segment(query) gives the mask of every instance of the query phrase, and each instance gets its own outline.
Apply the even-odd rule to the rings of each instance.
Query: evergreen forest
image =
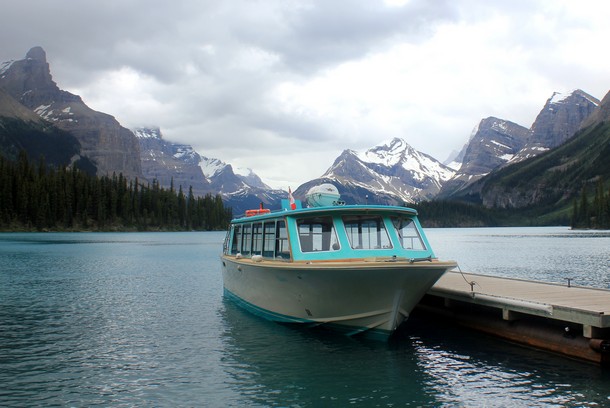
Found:
[[[587,188],[587,185],[583,186],[580,198],[579,200],[574,200],[571,221],[571,227],[579,229],[610,229],[610,190],[605,194],[605,185],[603,180],[600,176],[596,182],[592,201],[590,198],[590,193]]]
[[[554,209],[542,205],[516,209],[512,208],[487,208],[480,204],[446,200],[437,200],[422,202],[410,206],[418,210],[421,223],[425,227],[478,227],[523,226],[568,225],[574,229],[610,229],[610,189],[607,188],[603,178],[599,176],[593,181],[584,184],[579,198],[573,201],[571,212],[567,203],[565,208]]]
[[[232,216],[231,210],[225,207],[220,196],[208,194],[204,197],[195,197],[191,188],[185,193],[181,187],[176,191],[173,185],[168,189],[162,188],[156,180],[145,184],[137,180],[127,180],[122,174],[102,177],[93,176],[75,167],[63,167],[47,166],[42,155],[36,164],[30,161],[26,153],[22,151],[15,162],[0,156],[0,231],[172,231],[195,230],[220,230],[226,228]]]

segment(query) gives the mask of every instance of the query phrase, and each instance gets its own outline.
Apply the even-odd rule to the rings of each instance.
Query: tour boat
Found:
[[[436,258],[422,229],[415,210],[407,207],[376,205],[345,205],[333,184],[323,184],[308,191],[306,208],[289,193],[289,199],[282,200],[282,209],[277,212],[262,208],[248,211],[243,217],[232,220],[223,248],[222,265],[224,296],[254,313],[272,321],[327,327],[352,336],[358,335],[386,340],[409,315],[421,298],[446,271],[457,266],[453,261],[440,261]]]

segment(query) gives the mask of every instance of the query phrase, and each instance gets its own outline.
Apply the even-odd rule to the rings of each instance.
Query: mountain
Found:
[[[584,129],[601,123],[610,121],[610,92],[608,92],[602,100],[594,111],[581,123],[580,129]]]
[[[169,188],[172,184],[177,191],[181,187],[186,195],[191,185],[196,196],[213,195],[220,194],[226,207],[233,207],[233,214],[238,215],[245,213],[247,209],[258,208],[261,203],[268,208],[279,208],[281,199],[287,197],[287,193],[281,190],[273,190],[268,186],[250,169],[239,169],[235,171],[232,166],[218,159],[202,156],[193,149],[190,145],[175,143],[165,140],[159,128],[138,128],[133,130],[139,141],[143,175],[149,180],[156,179],[162,187]]]
[[[18,119],[24,122],[29,122],[37,124],[43,124],[44,121],[37,115],[35,113],[24,106],[12,97],[8,92],[1,88],[0,89],[0,117]],[[0,68],[0,79],[2,72]]]
[[[473,131],[469,140],[457,157],[462,157],[462,163],[453,177],[442,186],[439,197],[448,197],[491,172],[492,170],[501,166],[510,160],[525,146],[529,133],[528,129],[512,122],[493,117],[489,117],[482,120]]]
[[[348,203],[360,203],[366,200],[370,203],[402,205],[432,198],[438,193],[442,185],[454,175],[454,171],[430,156],[415,150],[401,138],[395,138],[390,141],[373,147],[364,152],[359,153],[352,150],[345,150],[321,178],[310,181],[300,186],[295,192],[295,197],[303,199],[310,187],[323,183],[332,183],[338,188],[342,199]]]
[[[226,163],[218,159],[212,158],[202,157],[199,164],[204,174],[210,181],[212,188],[221,193],[229,194],[245,188],[256,188],[266,190],[272,189],[262,181],[259,176],[254,173],[252,169],[248,168],[240,168],[234,169],[232,165]]]
[[[257,208],[262,204],[265,208],[274,209],[280,209],[281,199],[287,198],[288,195],[286,191],[273,189],[265,184],[251,169],[240,169],[234,170],[233,166],[218,159],[203,157],[200,164],[204,174],[210,183],[210,188],[214,191],[221,194],[226,205],[233,208],[233,215],[243,215],[247,209]]]
[[[43,157],[46,164],[56,167],[74,165],[90,174],[94,174],[97,170],[94,164],[85,157],[81,156],[81,147],[79,141],[70,133],[60,130],[31,111],[17,101],[0,87],[0,155],[10,160],[16,160],[23,150],[33,162]]]
[[[596,109],[601,101],[581,90],[577,89],[569,93],[554,92],[552,96],[548,99],[532,125],[526,144],[508,163],[515,163],[537,155],[560,145],[575,134],[582,124]]]
[[[462,164],[466,150],[466,146],[465,146],[460,150],[453,150],[448,157],[443,163],[445,165],[451,168],[457,172],[460,168]]]
[[[516,163],[538,155],[558,146],[572,136],[580,128],[582,124],[596,109],[599,104],[598,100],[582,90],[576,90],[566,94],[555,92],[546,102],[530,129],[511,122],[493,117],[483,119],[473,132],[471,137],[458,156],[462,158],[459,169],[454,177],[444,185],[438,197],[447,198],[458,195],[469,186],[496,169]],[[453,162],[451,166],[455,168]]]
[[[594,118],[587,121],[587,125],[561,145],[535,157],[500,169],[474,183],[454,198],[461,198],[479,202],[488,207],[521,209],[536,207],[540,213],[551,213],[555,211],[563,211],[564,218],[575,198],[579,196],[583,186],[592,185],[599,180],[610,180],[610,105],[610,92],[590,116]]]
[[[202,159],[200,155],[189,145],[174,143],[164,140],[160,128],[137,128],[133,130],[139,142],[142,172],[145,178],[149,180],[156,179],[162,187],[168,188],[173,184],[177,191],[181,185],[185,195],[192,186],[195,196],[203,196],[211,191],[210,184],[204,175],[199,165]]]
[[[23,60],[5,62],[0,68],[0,88],[4,89],[13,99],[59,129],[71,133],[80,143],[82,155],[87,157],[97,166],[97,173],[102,175],[122,172],[125,177],[142,177],[138,141],[131,131],[121,126],[115,118],[107,114],[95,111],[88,107],[79,96],[60,89],[52,78],[45,51],[40,47],[34,47],[28,52]]]

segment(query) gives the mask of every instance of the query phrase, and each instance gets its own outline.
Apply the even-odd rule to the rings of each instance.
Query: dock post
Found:
[[[518,320],[519,316],[519,314],[520,313],[504,308],[502,310],[502,316],[503,320],[511,322],[511,321],[515,321]]]

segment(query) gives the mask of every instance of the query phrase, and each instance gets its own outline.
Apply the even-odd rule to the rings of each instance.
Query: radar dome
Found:
[[[327,183],[312,187],[306,194],[306,198],[307,202],[310,207],[320,207],[327,206],[342,205],[343,203],[340,199],[340,195],[337,188],[331,184]]]

